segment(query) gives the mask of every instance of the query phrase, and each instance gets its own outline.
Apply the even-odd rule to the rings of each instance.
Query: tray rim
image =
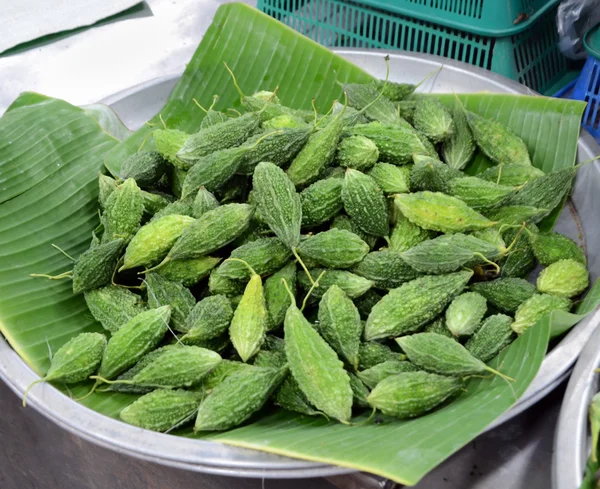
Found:
[[[183,469],[220,475],[268,478],[297,478],[329,476],[356,472],[352,469],[290,458],[254,450],[244,449],[210,441],[186,439],[140,429],[107,417],[73,401],[49,384],[44,384],[29,394],[28,403],[44,416],[71,432],[95,444],[145,460]],[[581,349],[600,320],[600,309],[576,325],[546,357],[535,379],[514,407],[505,413],[486,429],[487,431],[515,416],[549,393],[567,376]],[[528,88],[500,75],[463,63],[437,56],[399,51],[356,49],[333,50],[343,57],[352,58],[358,56],[380,56],[385,53],[395,60],[414,61],[431,65],[432,70],[441,64],[453,70],[487,82],[492,90],[515,94],[539,95]],[[22,395],[27,385],[38,377],[0,335],[0,376],[17,395]],[[181,73],[157,78],[134,86],[103,99],[101,103],[112,105],[126,98],[160,84],[175,81]],[[577,150],[591,155],[599,153],[600,149],[589,133],[582,129]],[[552,372],[548,366],[560,365],[559,372]]]

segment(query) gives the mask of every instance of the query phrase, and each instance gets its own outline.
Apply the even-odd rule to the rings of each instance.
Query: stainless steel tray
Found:
[[[584,348],[574,368],[567,387],[560,413],[555,436],[552,475],[552,489],[578,489],[581,484],[587,460],[591,450],[588,423],[588,407],[593,396],[600,390],[599,375],[594,370],[600,366],[600,328],[598,328],[591,337]]]
[[[349,469],[277,456],[262,452],[232,447],[212,442],[186,439],[143,430],[102,416],[71,400],[49,384],[34,388],[28,398],[28,403],[54,422],[88,440],[119,452],[166,465],[190,470],[234,476],[276,478],[297,478],[327,476],[352,472]],[[469,65],[433,56],[393,52],[390,56],[390,79],[416,83],[441,65],[445,68],[421,87],[421,91],[448,92],[473,92],[484,91],[520,94],[533,94],[527,88],[506,78]],[[574,362],[600,319],[600,312],[597,312],[581,322],[552,350],[544,361],[538,375],[524,395],[514,407],[491,426],[496,426],[524,410],[549,392],[567,376]],[[576,237],[580,234],[585,237],[590,250],[600,249],[600,229],[596,229],[596,218],[593,211],[593,199],[589,197],[600,184],[600,168],[596,165],[586,165],[580,172],[570,209],[564,212],[558,226],[563,233]],[[161,109],[178,78],[174,76],[155,80],[117,94],[103,101],[112,106],[129,128],[137,128]],[[0,376],[19,396],[37,377],[4,340],[0,337]],[[385,69],[382,59],[383,51],[343,50],[338,53],[376,76],[384,77]],[[584,161],[599,153],[600,149],[590,135],[584,132],[579,140],[578,161]],[[591,256],[592,279],[596,279],[600,272],[600,260],[595,256]]]

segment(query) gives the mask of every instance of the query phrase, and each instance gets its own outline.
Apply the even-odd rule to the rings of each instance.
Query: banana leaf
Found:
[[[0,120],[0,257],[0,330],[23,359],[40,375],[48,368],[50,353],[80,331],[100,331],[100,326],[90,317],[81,296],[72,296],[70,283],[30,278],[28,273],[59,273],[72,268],[68,258],[50,245],[56,244],[75,257],[88,246],[92,230],[97,224],[97,175],[103,160],[110,171],[117,174],[123,159],[138,148],[154,128],[147,125],[120,143],[111,134],[125,134],[93,111],[86,112],[65,102],[34,94],[23,94]],[[559,320],[554,315],[539,322],[504,351],[492,364],[516,380],[511,384],[499,378],[472,379],[459,399],[424,417],[404,422],[381,416],[360,426],[344,426],[321,419],[280,412],[263,413],[245,426],[225,433],[196,435],[183,431],[184,436],[201,436],[206,439],[364,470],[407,484],[414,484],[427,472],[482,432],[491,422],[512,406],[534,377],[546,353],[550,332],[580,319],[576,314]],[[246,5],[229,4],[222,7],[160,115],[168,127],[194,132],[204,115],[192,99],[209,106],[214,93],[220,96],[218,108],[239,107],[239,96],[222,62],[228,62],[245,93],[278,87],[282,102],[295,107],[310,108],[312,98],[323,112],[342,93],[337,81],[365,82],[370,75],[326,49]],[[574,163],[582,104],[574,101],[473,93],[466,100],[469,108],[483,115],[494,116],[520,127],[536,163],[546,171]],[[136,396],[111,393],[95,393],[83,401],[86,406],[113,418]],[[577,312],[580,316],[595,308],[600,300],[600,287],[597,283]],[[87,382],[67,391],[76,398],[90,390]],[[162,127],[159,114],[149,123]]]

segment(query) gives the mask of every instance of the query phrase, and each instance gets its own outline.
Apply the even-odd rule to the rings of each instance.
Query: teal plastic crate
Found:
[[[555,21],[557,2],[543,2],[539,0],[438,0],[370,0],[366,2],[353,2],[338,0],[258,0],[258,8],[310,38],[328,47],[369,48],[397,49],[439,55],[488,69],[518,81],[541,93],[554,92],[569,75],[569,64],[558,48],[558,37]],[[479,18],[483,18],[484,6],[493,3],[499,11],[506,4],[536,5],[544,3],[544,7],[536,17],[524,21],[526,25],[514,25],[510,35],[486,35],[445,25],[390,11],[370,5],[394,4],[394,11],[402,10],[412,4],[411,13],[418,11],[424,16],[427,7],[431,10],[435,4],[439,20],[441,10],[459,5],[479,6]],[[447,10],[447,24],[462,12],[472,12],[463,8],[459,13]]]
[[[560,0],[362,0],[360,4],[392,13],[408,16],[412,18],[431,22],[444,26],[462,30],[475,34],[494,36],[508,36],[524,30],[534,23],[550,9],[558,4]]]

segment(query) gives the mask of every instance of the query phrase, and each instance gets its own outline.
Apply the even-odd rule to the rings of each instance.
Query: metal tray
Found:
[[[143,430],[103,416],[73,401],[48,384],[35,388],[28,397],[28,403],[47,417],[68,430],[96,444],[139,458],[183,469],[234,476],[274,478],[298,478],[328,476],[352,472],[350,469],[278,456],[263,452],[233,447],[212,442],[182,438]],[[483,91],[518,94],[535,94],[527,88],[502,76],[462,63],[434,56],[393,52],[390,63],[390,79],[416,83],[441,65],[445,68],[422,86],[420,91],[447,92],[476,92]],[[600,319],[600,311],[596,312],[573,328],[548,355],[532,384],[515,406],[496,421],[489,429],[513,417],[546,395],[567,376],[572,366]],[[560,231],[574,238],[585,236],[590,250],[600,249],[600,233],[593,210],[594,201],[593,193],[600,185],[600,167],[591,163],[581,169],[571,204],[562,215],[558,225]],[[112,106],[129,128],[137,128],[160,110],[180,76],[174,75],[149,82],[117,94],[103,101]],[[0,376],[18,395],[22,395],[26,387],[38,377],[0,336]],[[376,76],[383,77],[386,71],[381,59],[385,51],[339,50],[339,54]],[[583,130],[578,147],[578,160],[583,161],[600,153],[600,149],[591,136]],[[600,273],[600,259],[593,255],[589,260],[594,281]]]
[[[552,475],[552,489],[578,489],[581,485],[586,464],[591,449],[588,425],[588,408],[592,398],[600,389],[600,376],[594,370],[600,367],[600,327],[594,333],[585,346],[574,368],[567,387],[560,413],[555,436]]]

